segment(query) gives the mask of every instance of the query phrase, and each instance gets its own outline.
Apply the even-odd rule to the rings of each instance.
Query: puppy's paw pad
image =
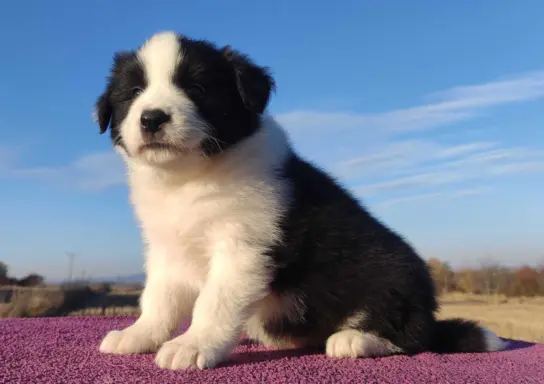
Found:
[[[108,333],[99,346],[99,350],[101,353],[112,354],[137,354],[151,352],[157,347],[148,335],[147,337],[144,332],[136,332],[129,329],[123,330],[115,330]]]
[[[164,344],[159,350],[156,357],[155,362],[157,366],[164,369],[175,370],[194,368],[202,369],[213,368],[220,362],[220,355],[212,350],[205,350],[199,347],[197,342],[189,337],[183,335],[175,339]]]
[[[341,358],[354,358],[364,356],[364,334],[355,330],[345,330],[332,335],[327,339],[326,346],[326,355],[330,357]]]

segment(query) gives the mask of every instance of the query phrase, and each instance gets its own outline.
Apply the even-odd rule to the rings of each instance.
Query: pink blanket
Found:
[[[160,369],[153,364],[154,354],[126,356],[102,355],[97,350],[100,340],[109,330],[122,328],[133,322],[134,318],[120,317],[61,317],[57,318],[0,319],[0,383],[61,383],[74,384],[97,383],[212,383],[216,384],[229,383],[390,383],[394,384],[411,383],[506,383],[511,384],[534,383],[544,383],[544,345],[512,341],[507,351],[485,354],[471,354],[439,355],[426,353],[412,357],[398,356],[377,359],[333,360],[316,351],[304,350],[293,351],[271,350],[243,341],[226,363],[212,370],[169,371]]]

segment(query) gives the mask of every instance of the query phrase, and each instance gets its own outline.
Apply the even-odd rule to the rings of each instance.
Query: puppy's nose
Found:
[[[152,109],[148,110],[144,110],[141,115],[140,122],[141,120],[141,128],[143,132],[148,133],[155,133],[160,130],[162,125],[170,120],[170,115],[166,114],[163,110],[159,109]]]

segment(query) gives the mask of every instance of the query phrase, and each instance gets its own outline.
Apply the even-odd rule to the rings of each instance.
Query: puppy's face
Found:
[[[192,40],[171,32],[163,32],[153,36],[134,52],[121,52],[115,54],[113,66],[104,93],[98,98],[95,108],[95,117],[103,134],[109,127],[113,144],[124,153],[125,157],[155,165],[166,164],[174,160],[189,156],[215,156],[258,130],[260,116],[266,108],[274,83],[266,69],[256,66],[245,56],[227,47],[219,49],[209,42]]]

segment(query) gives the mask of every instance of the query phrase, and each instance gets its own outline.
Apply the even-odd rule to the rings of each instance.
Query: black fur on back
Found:
[[[348,317],[362,312],[366,316],[355,328],[385,338],[408,354],[431,350],[443,352],[486,350],[482,333],[476,325],[468,322],[436,322],[434,313],[437,309],[434,285],[427,265],[404,239],[377,220],[354,198],[328,175],[293,153],[278,174],[291,185],[293,193],[290,208],[282,223],[284,242],[270,251],[278,267],[272,285],[273,292],[279,296],[288,294],[297,298],[304,309],[303,320],[298,321],[286,317],[269,321],[265,326],[267,332],[275,337],[307,338],[325,341]]]

